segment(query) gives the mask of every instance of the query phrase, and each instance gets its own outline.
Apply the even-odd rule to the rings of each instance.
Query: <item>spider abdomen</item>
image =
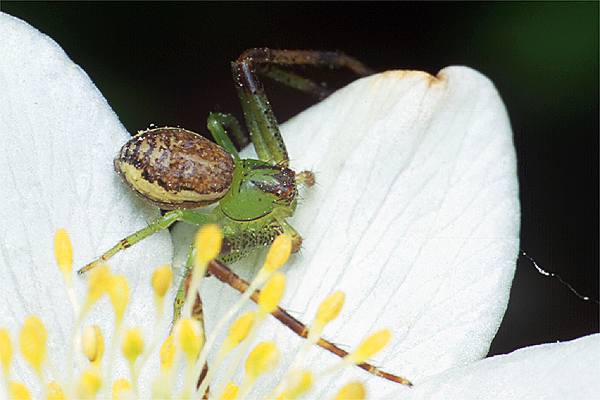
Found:
[[[188,208],[202,207],[217,201],[225,195],[231,184],[234,166],[231,155],[214,143],[191,131],[172,127],[164,127],[143,131],[128,141],[121,149],[114,162],[115,170],[133,190],[147,200],[163,209]]]

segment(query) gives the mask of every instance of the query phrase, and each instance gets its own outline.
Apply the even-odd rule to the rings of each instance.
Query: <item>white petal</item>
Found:
[[[597,398],[600,393],[600,334],[595,334],[564,343],[546,344],[524,348],[511,353],[482,360],[465,367],[454,368],[419,384],[411,390],[390,394],[389,398],[422,399],[513,399],[521,400],[532,399],[588,399]]]
[[[87,75],[69,59],[55,42],[18,19],[0,14],[0,131],[0,186],[2,190],[2,205],[0,209],[0,297],[0,326],[9,327],[15,336],[26,315],[35,314],[41,316],[49,331],[51,363],[64,379],[67,370],[66,357],[73,325],[73,317],[61,276],[54,262],[53,237],[56,229],[63,227],[69,231],[73,242],[75,267],[82,267],[126,235],[140,228],[157,215],[157,210],[146,206],[131,195],[113,172],[112,158],[129,136]],[[170,260],[172,252],[169,234],[162,233],[136,246],[110,261],[113,271],[126,274],[130,285],[131,301],[125,324],[143,326],[150,334],[154,315],[149,277],[154,267]],[[100,324],[106,334],[112,323],[112,314],[106,300],[89,320]],[[30,379],[22,361],[14,371],[17,379]],[[84,299],[85,280],[75,276],[80,302]]]
[[[490,81],[478,73],[465,67],[448,67],[436,77],[413,71],[391,71],[356,81],[282,126],[294,170],[310,169],[316,173],[317,186],[306,190],[291,222],[305,238],[302,250],[286,268],[288,288],[282,305],[300,319],[309,323],[320,301],[337,288],[347,292],[347,302],[340,318],[326,329],[325,336],[349,350],[368,333],[388,326],[394,333],[394,342],[373,361],[384,369],[417,381],[459,364],[484,357],[497,330],[506,307],[518,249],[519,212],[516,164],[511,131],[504,105]],[[202,287],[208,331],[238,295],[212,278]],[[271,318],[260,338],[274,338],[286,352],[287,361],[301,341]],[[392,386],[355,368],[335,380],[337,385],[352,376],[369,380],[369,392],[376,398]],[[309,355],[309,363],[317,371],[336,361],[335,357],[317,348]],[[253,270],[244,262],[235,266],[240,274],[250,276]]]

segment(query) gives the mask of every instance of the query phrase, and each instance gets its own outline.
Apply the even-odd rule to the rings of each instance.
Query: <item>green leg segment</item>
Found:
[[[280,133],[278,123],[274,115],[263,88],[255,73],[248,64],[241,64],[233,63],[234,78],[247,125],[250,132],[250,138],[260,159],[267,162],[276,163],[287,165],[288,161],[288,156],[286,148]]]
[[[297,50],[274,50],[266,48],[256,48],[245,51],[232,65],[232,70],[235,83],[242,106],[246,122],[250,132],[250,137],[261,160],[287,166],[289,162],[287,151],[279,130],[278,124],[265,93],[264,88],[257,74],[261,72],[274,79],[305,91],[318,91],[318,85],[293,73],[276,68],[269,69],[269,65],[302,65],[325,66],[332,68],[346,68],[361,76],[370,74],[374,72],[359,61],[340,52],[332,52]]]
[[[154,221],[146,227],[132,234],[121,240],[114,246],[102,255],[96,260],[88,264],[79,270],[77,274],[82,274],[92,269],[96,266],[108,260],[117,253],[128,248],[142,240],[170,226],[175,222],[180,221],[200,226],[212,222],[216,222],[216,218],[211,214],[205,214],[183,209],[177,209],[167,213]]]
[[[259,74],[297,90],[307,93],[316,97],[319,99],[323,99],[330,95],[332,91],[322,85],[318,84],[311,80],[299,75],[270,64],[263,65],[260,65],[256,68]]]
[[[233,115],[222,113],[213,113],[215,112],[209,114],[207,121],[207,126],[217,144],[218,144],[231,154],[236,159],[234,160],[239,161],[239,155],[229,135],[231,134],[239,146],[243,147],[247,143],[247,139],[241,128],[239,123]]]

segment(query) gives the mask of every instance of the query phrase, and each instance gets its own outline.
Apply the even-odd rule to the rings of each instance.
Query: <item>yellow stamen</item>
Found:
[[[286,388],[282,394],[283,399],[294,399],[299,397],[305,394],[312,386],[314,381],[313,376],[311,372],[307,370],[294,371],[296,372],[291,373]]]
[[[357,381],[351,382],[343,386],[337,394],[334,400],[364,400],[366,396],[366,392],[363,384]]]
[[[102,385],[102,381],[101,377],[99,373],[96,369],[86,369],[80,377],[77,388],[77,396],[80,398],[88,398],[95,397]]]
[[[370,335],[361,342],[354,352],[346,356],[347,360],[356,364],[363,363],[380,351],[388,344],[391,338],[391,333],[388,329],[384,329]]]
[[[13,351],[12,348],[12,344],[9,332],[5,329],[0,329],[0,363],[2,364],[2,368],[5,375],[8,376]]]
[[[174,337],[171,333],[165,340],[162,345],[160,349],[160,355],[161,369],[164,371],[168,371],[173,367],[175,356],[175,350]]]
[[[219,398],[219,400],[236,400],[239,392],[239,387],[232,382],[229,382],[223,391],[223,392]]]
[[[157,268],[152,274],[151,283],[155,294],[158,298],[162,299],[166,294],[172,283],[173,277],[173,273],[170,265],[167,264]]]
[[[287,261],[291,253],[292,247],[292,240],[291,236],[286,234],[282,234],[277,237],[273,242],[268,252],[262,269],[267,272],[270,273],[275,271],[282,267]]]
[[[209,224],[200,228],[196,235],[194,244],[195,250],[194,266],[192,272],[192,278],[189,285],[181,314],[183,318],[190,318],[193,307],[201,282],[205,275],[208,263],[219,255],[223,238],[222,232],[218,225],[213,224]]]
[[[127,379],[120,378],[116,380],[113,384],[112,389],[112,400],[120,400],[124,399],[131,398],[132,394],[132,387],[130,383]]]
[[[104,339],[100,329],[97,325],[93,325],[87,327],[84,331],[82,337],[82,350],[87,359],[92,363],[98,365],[100,362],[104,353]]]
[[[256,345],[247,357],[245,365],[245,373],[239,393],[240,398],[244,399],[250,391],[258,377],[273,370],[276,366],[279,360],[279,354],[276,346],[274,342],[270,341],[268,342],[261,342]]]
[[[279,360],[279,353],[274,342],[269,341],[267,342],[261,342],[255,346],[248,356],[245,365],[246,374],[250,379],[252,381],[256,380],[262,374],[272,371],[276,366]]]
[[[179,345],[187,358],[188,362],[192,362],[195,361],[203,345],[202,331],[199,321],[189,318],[187,319],[183,319],[178,321],[176,329],[176,333]]]
[[[324,326],[336,318],[339,314],[344,304],[345,298],[345,294],[340,291],[336,291],[328,296],[325,300],[322,301],[317,311],[315,319],[315,324],[320,326]]]
[[[264,265],[252,281],[247,289],[219,320],[209,336],[203,349],[194,366],[194,376],[199,376],[217,335],[221,333],[226,324],[240,309],[250,298],[254,291],[260,287],[270,276],[277,269],[281,267],[287,260],[291,252],[292,245],[290,236],[283,234],[276,238],[269,251]],[[192,302],[188,300],[196,293],[190,289],[183,309],[185,317],[186,306]],[[196,278],[194,275],[190,288],[198,288],[194,283]]]
[[[269,314],[275,310],[284,294],[285,286],[285,275],[277,271],[269,280],[261,291],[258,300],[259,307],[262,313]]]
[[[48,383],[46,390],[46,400],[66,400],[67,398],[62,388],[59,383],[53,381],[53,382]]]
[[[124,276],[121,275],[117,276],[113,276],[110,284],[108,288],[108,294],[114,310],[116,319],[116,324],[118,325],[122,322],[126,308],[128,304],[129,298],[129,288],[127,280]]]
[[[35,316],[29,316],[25,321],[20,333],[20,346],[21,352],[26,361],[31,365],[35,372],[39,375],[42,371],[42,365],[45,359],[46,353],[47,332],[45,326],[39,318]]]
[[[217,355],[211,364],[209,369],[201,384],[196,392],[196,397],[201,397],[206,391],[214,373],[218,371],[223,360],[229,353],[248,337],[256,321],[256,314],[253,312],[248,312],[243,314],[232,323],[229,329],[228,334],[219,350]],[[246,352],[241,349],[240,355]],[[203,349],[203,353],[207,350]]]
[[[57,264],[63,274],[66,281],[70,283],[72,275],[73,253],[72,245],[67,231],[61,228],[56,231],[54,239],[54,251]]]
[[[141,355],[144,349],[144,342],[140,330],[136,328],[126,330],[122,343],[122,352],[124,356],[131,364],[135,363],[136,359]]]
[[[223,343],[222,350],[226,354],[228,353],[236,347],[246,338],[250,331],[255,321],[255,314],[251,312],[243,314],[237,319],[231,325],[227,336]]]
[[[88,285],[88,289],[86,303],[86,308],[88,308],[97,301],[100,297],[108,292],[112,282],[112,275],[109,268],[105,265],[101,265],[94,269],[90,274]]]
[[[217,257],[220,253],[223,236],[222,232],[218,225],[213,224],[209,224],[203,226],[198,232],[195,237],[196,261],[196,266],[201,266],[205,265],[210,261]]]
[[[9,384],[9,398],[12,400],[30,400],[31,396],[28,389],[24,384],[17,382],[11,381]]]

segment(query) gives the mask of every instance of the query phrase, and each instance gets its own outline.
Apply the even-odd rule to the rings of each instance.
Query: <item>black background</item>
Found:
[[[151,123],[177,125],[203,132],[208,111],[220,110],[240,114],[228,64],[246,48],[264,46],[276,48],[341,49],[379,70],[396,68],[419,69],[434,73],[446,65],[464,64],[480,70],[494,81],[510,112],[518,156],[522,214],[521,247],[545,268],[559,274],[583,293],[598,296],[598,3],[491,3],[487,4],[333,3],[280,4],[120,3],[24,3],[2,2],[2,10],[26,21],[58,42],[70,57],[89,74],[131,133]],[[528,345],[574,338],[599,331],[598,305],[582,301],[555,280],[541,276],[525,258],[519,258],[508,310],[489,354],[504,353]],[[276,85],[266,85],[279,121],[284,121],[314,102],[306,96]],[[316,73],[317,79],[326,79],[338,86],[353,79],[349,74]]]

